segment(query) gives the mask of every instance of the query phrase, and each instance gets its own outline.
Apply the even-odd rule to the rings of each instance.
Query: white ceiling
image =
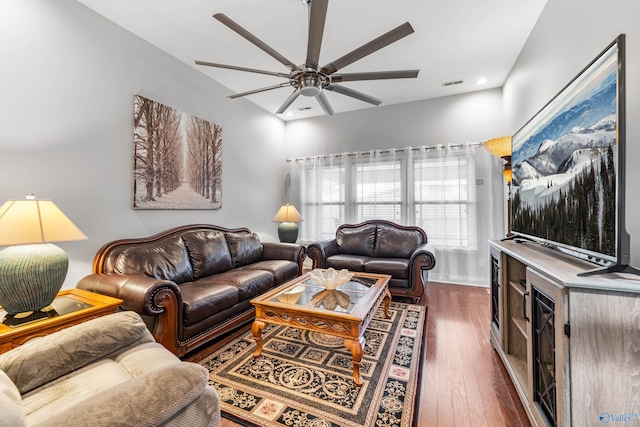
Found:
[[[340,83],[351,88],[383,100],[382,106],[457,94],[502,86],[547,0],[512,1],[506,0],[330,0],[328,8],[319,64],[325,65],[407,21],[413,26],[414,33],[338,71],[346,73],[368,71],[421,69],[417,79],[378,80]],[[194,60],[227,64],[288,74],[289,69],[211,16],[216,13],[223,13],[294,63],[303,64],[306,58],[308,22],[308,7],[300,0],[77,0],[95,11],[229,88],[229,95],[286,82],[285,78],[195,65]],[[293,91],[290,86],[247,96],[249,100],[273,114]],[[285,120],[324,115],[316,99],[300,96],[288,110],[294,117],[281,116]],[[336,113],[365,108],[377,108],[369,104],[334,92],[324,91]],[[463,79],[462,84],[443,88],[443,83]],[[475,83],[481,77],[489,81],[481,87]]]

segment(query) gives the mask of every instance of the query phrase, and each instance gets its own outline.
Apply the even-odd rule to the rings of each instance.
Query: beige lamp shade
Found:
[[[0,246],[7,246],[81,240],[87,239],[86,235],[73,224],[69,219],[51,200],[30,200],[7,201],[0,208]]]
[[[68,257],[64,251],[51,243],[86,239],[87,238],[60,210],[52,201],[38,200],[30,193],[26,200],[8,201],[0,207],[0,246],[9,246],[0,252],[0,306],[11,316],[21,313],[37,311],[46,307],[54,300],[64,281],[68,268]]]
[[[483,143],[483,145],[487,151],[493,155],[502,158],[509,156],[510,157],[512,153],[512,136],[506,136],[502,137],[491,139]]]
[[[303,219],[297,209],[292,205],[286,204],[281,207],[277,212],[273,219],[273,222],[302,222]]]

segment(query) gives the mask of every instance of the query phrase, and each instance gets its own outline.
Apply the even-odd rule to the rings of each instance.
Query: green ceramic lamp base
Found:
[[[278,228],[278,235],[281,242],[291,243],[295,243],[298,237],[299,229],[298,225],[294,222],[282,222]]]
[[[7,313],[12,314],[30,311],[36,311],[51,304],[62,286],[68,270],[68,257],[63,250],[52,244],[38,244],[34,245],[12,246],[0,251],[0,305]]]

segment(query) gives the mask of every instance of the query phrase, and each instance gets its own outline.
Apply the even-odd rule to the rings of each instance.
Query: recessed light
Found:
[[[478,85],[483,85],[487,83],[488,81],[489,80],[485,78],[481,78],[476,81],[477,86]]]
[[[284,114],[288,117],[293,117],[294,114],[292,113],[294,112],[288,111]]]

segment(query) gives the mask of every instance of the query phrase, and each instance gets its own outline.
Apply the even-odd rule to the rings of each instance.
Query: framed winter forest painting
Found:
[[[134,176],[133,209],[221,209],[222,143],[222,131],[221,126],[187,114],[141,96],[136,95],[134,99]]]

